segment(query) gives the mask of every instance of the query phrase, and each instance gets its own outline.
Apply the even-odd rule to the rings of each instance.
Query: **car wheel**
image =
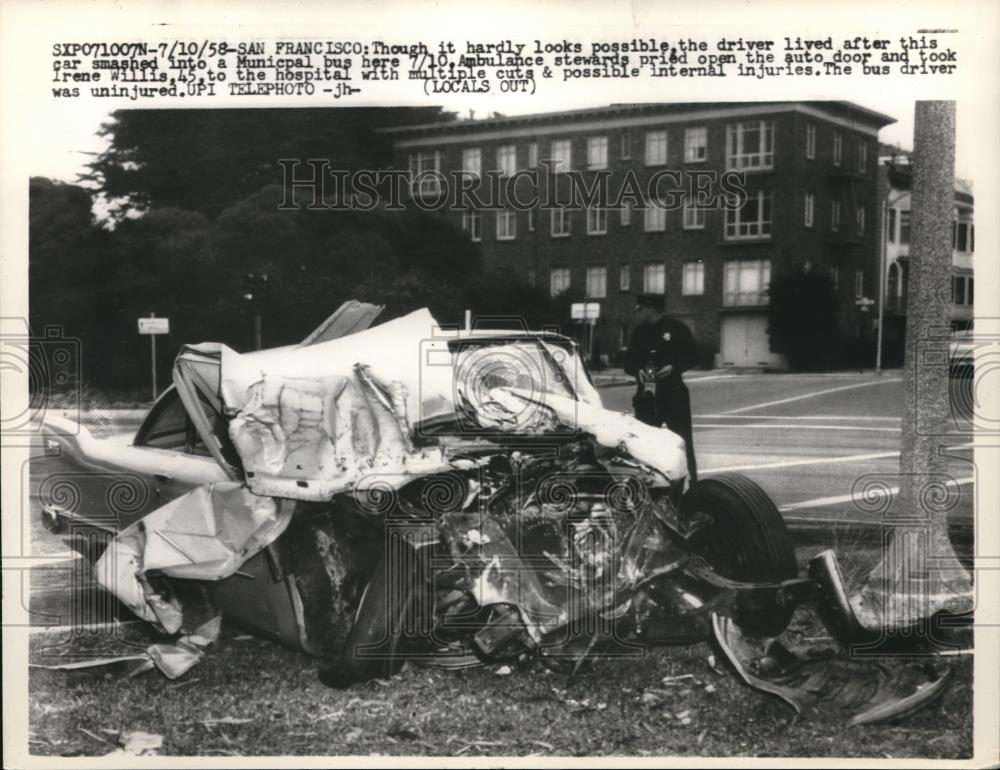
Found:
[[[703,558],[721,575],[730,579],[751,582],[779,582],[797,577],[797,566],[792,541],[784,521],[773,502],[760,486],[740,474],[724,473],[696,482],[681,499],[680,512],[683,520],[699,527],[689,540],[695,553]],[[747,634],[773,636],[780,634],[788,625],[795,608],[774,608],[735,619]]]
[[[352,625],[341,648],[323,655],[318,671],[320,680],[329,687],[344,688],[356,683],[393,675],[400,668],[402,661],[399,650],[401,640],[419,630],[418,614],[421,610],[424,583],[414,552],[409,549],[405,556],[396,549],[387,549],[383,554],[362,596]]]

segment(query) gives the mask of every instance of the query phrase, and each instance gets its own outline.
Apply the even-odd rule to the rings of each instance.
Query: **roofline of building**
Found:
[[[534,124],[556,123],[589,118],[635,117],[643,114],[741,108],[765,109],[777,111],[803,109],[825,111],[831,107],[854,114],[873,127],[881,128],[897,121],[893,117],[847,101],[759,101],[755,102],[687,102],[665,103],[623,103],[598,107],[497,117],[475,120],[460,120],[377,129],[377,133],[400,138],[423,134],[434,134],[464,132],[474,133],[482,131],[511,129]]]

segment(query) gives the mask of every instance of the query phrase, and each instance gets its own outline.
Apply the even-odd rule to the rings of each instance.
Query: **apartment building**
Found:
[[[612,359],[628,341],[636,292],[663,293],[669,313],[689,324],[709,365],[782,367],[781,357],[770,351],[767,323],[768,290],[772,279],[792,271],[826,271],[837,289],[841,335],[870,340],[873,314],[865,304],[877,296],[879,255],[878,134],[893,118],[847,102],[729,102],[616,105],[591,109],[411,126],[390,130],[396,167],[411,170],[413,196],[429,206],[444,192],[437,176],[463,170],[481,185],[518,177],[530,185],[528,170],[539,170],[540,196],[527,207],[512,204],[510,186],[493,208],[457,210],[447,204],[438,210],[480,243],[487,266],[514,272],[556,294],[601,305],[595,329],[597,351]],[[694,198],[663,200],[664,180],[720,179],[725,172],[738,172],[744,195],[739,205],[699,206]],[[612,192],[602,204],[560,205],[559,187],[571,171],[586,185],[604,175]],[[643,198],[614,195],[629,185]]]
[[[910,153],[893,148],[883,147],[880,156],[881,186],[885,193],[884,218],[885,324],[885,363],[890,366],[902,364],[908,296],[908,283],[910,260],[912,161]],[[974,213],[974,199],[971,183],[956,178],[952,226],[951,303],[950,320],[955,330],[970,328],[973,318],[974,271],[973,260],[975,248]]]

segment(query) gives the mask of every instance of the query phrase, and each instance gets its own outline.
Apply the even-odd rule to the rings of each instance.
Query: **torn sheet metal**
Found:
[[[410,479],[448,469],[440,447],[413,448],[411,420],[451,409],[451,367],[421,367],[422,344],[433,334],[437,324],[426,309],[361,333],[304,348],[241,356],[228,348],[222,348],[220,387],[226,410],[232,415],[228,432],[243,464],[247,484],[254,493],[303,500],[323,501],[354,488],[361,480],[376,477],[379,485],[397,488]]]
[[[301,348],[292,347],[246,354],[240,354],[222,345],[220,387],[223,400],[230,413],[242,411],[253,396],[251,388],[267,376],[279,376],[291,379],[308,379],[341,377],[354,378],[355,365],[362,364],[368,367],[372,377],[381,383],[399,383],[406,391],[406,411],[411,422],[451,413],[453,409],[453,382],[447,340],[440,336],[439,326],[428,310],[424,309],[355,334]],[[444,365],[425,365],[434,352],[444,353]]]
[[[688,474],[683,439],[665,428],[655,428],[624,414],[605,409],[601,406],[578,401],[551,393],[540,396],[530,391],[511,388],[497,388],[490,391],[490,397],[512,415],[531,414],[534,410],[526,409],[527,405],[550,410],[562,425],[590,434],[598,444],[606,448],[618,450],[662,473],[670,482],[682,479]]]
[[[171,679],[176,679],[188,671],[202,659],[210,646],[217,641],[221,630],[221,616],[216,616],[195,629],[192,633],[180,637],[172,642],[152,644],[143,653],[100,657],[60,664],[29,664],[33,668],[64,671],[87,670],[96,668],[117,669],[124,671],[130,678],[155,668]]]
[[[450,468],[439,446],[414,450],[405,411],[407,400],[404,386],[397,382],[384,386],[376,382],[363,366],[353,377],[336,375],[313,378],[297,378],[268,373],[248,388],[248,399],[229,425],[230,435],[242,461],[248,487],[257,494],[303,500],[324,501],[356,487],[361,480],[375,478],[379,484],[397,488],[410,479]]]
[[[863,660],[828,653],[822,657],[809,659],[797,656],[775,639],[746,637],[733,620],[714,615],[712,625],[714,634],[727,658],[748,685],[781,698],[799,713],[809,717],[830,718],[856,725],[888,721],[906,716],[925,706],[942,694],[952,676],[950,667],[931,664],[919,664],[901,660]]]
[[[285,529],[290,519],[293,503],[255,495],[238,482],[226,482],[199,487],[163,506],[122,531],[110,544],[94,567],[98,584],[116,595],[128,608],[141,618],[161,625],[170,633],[176,632],[182,625],[183,611],[175,597],[165,598],[150,585],[146,575],[154,570],[170,577],[215,581],[232,575],[248,559],[277,538]]]
[[[469,576],[468,592],[479,606],[504,605],[515,606],[529,635],[537,643],[584,617],[612,618],[627,611],[632,596],[642,583],[681,569],[690,556],[670,538],[662,519],[671,515],[659,509],[673,506],[666,494],[655,500],[647,498],[636,505],[614,507],[608,504],[607,491],[623,480],[591,466],[589,472],[581,469],[583,484],[575,490],[566,484],[577,476],[568,470],[566,478],[542,466],[530,472],[522,468],[520,483],[508,486],[479,513],[458,511],[438,517],[440,534],[454,560]],[[585,459],[564,457],[564,468]],[[585,488],[589,479],[593,490]]]
[[[347,300],[339,308],[300,343],[299,347],[305,347],[318,344],[363,331],[369,327],[384,309],[385,305],[376,305],[355,300]]]

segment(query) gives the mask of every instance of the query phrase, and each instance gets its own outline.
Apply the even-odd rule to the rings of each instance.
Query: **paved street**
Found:
[[[898,487],[898,477],[903,389],[901,372],[817,375],[735,374],[696,372],[686,379],[691,395],[696,450],[700,471],[705,476],[726,470],[744,473],[764,487],[791,521],[807,518],[817,520],[872,519],[871,507],[854,504],[851,490],[877,481]],[[960,483],[954,489],[955,516],[972,518],[972,452],[966,423],[951,421],[949,471]],[[630,411],[634,386],[619,386],[601,390],[607,408]]]

